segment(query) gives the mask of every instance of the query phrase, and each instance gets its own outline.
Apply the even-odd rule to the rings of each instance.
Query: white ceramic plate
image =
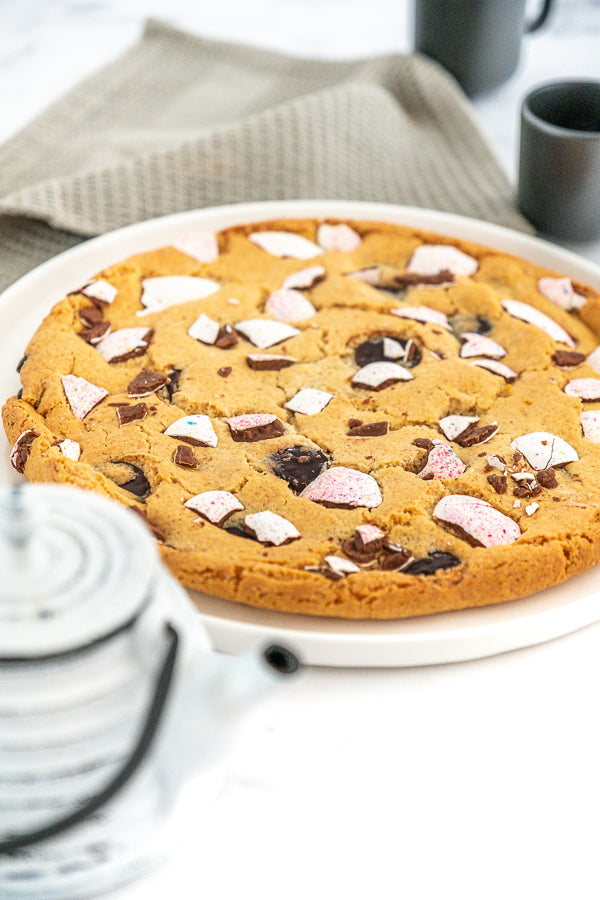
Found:
[[[332,620],[257,610],[194,592],[193,596],[216,649],[239,653],[261,641],[284,643],[294,648],[307,664],[336,666],[406,666],[443,663],[478,658],[550,640],[600,620],[600,569],[594,569],[563,584],[521,600],[482,609],[461,611],[392,622],[363,622]],[[86,242],[41,265],[7,290],[0,298],[0,397],[2,401],[21,386],[15,367],[30,336],[53,304],[102,268],[135,253],[172,243],[176,238],[193,229],[219,229],[236,224],[281,217],[334,217],[391,221],[471,240],[526,258],[600,289],[600,268],[554,245],[498,226],[440,212],[380,204],[333,201],[290,201],[246,204],[187,212],[134,225]],[[7,446],[0,459],[0,483],[15,482],[20,478],[10,466]]]

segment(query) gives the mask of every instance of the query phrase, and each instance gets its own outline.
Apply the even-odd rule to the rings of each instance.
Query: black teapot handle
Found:
[[[77,825],[99,810],[120,791],[132,778],[146,758],[156,735],[164,710],[173,676],[179,645],[179,636],[173,625],[169,624],[166,627],[168,646],[156,680],[152,700],[149,706],[143,726],[137,741],[128,758],[116,774],[100,792],[94,795],[75,811],[57,820],[28,833],[13,835],[0,842],[0,854],[8,854],[44,840],[52,838]]]
[[[544,0],[542,7],[537,17],[530,22],[525,23],[525,33],[531,33],[536,31],[544,25],[551,11],[553,4],[553,0]]]

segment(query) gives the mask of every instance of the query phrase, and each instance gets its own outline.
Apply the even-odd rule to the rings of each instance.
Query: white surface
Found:
[[[227,764],[223,789],[210,809],[192,788],[182,800],[179,853],[151,877],[112,895],[110,900],[140,900],[256,897],[275,892],[289,898],[405,898],[413,900],[597,899],[600,786],[597,772],[600,746],[596,716],[600,666],[600,625],[595,624],[550,643],[473,662],[408,669],[313,669],[250,719]],[[145,15],[156,15],[207,36],[259,43],[306,55],[351,56],[408,49],[408,0],[286,0],[261,0],[212,4],[173,0],[166,6],[156,0],[0,0],[0,94],[2,101],[0,139],[4,139],[82,77],[126,48],[136,38]],[[477,116],[508,173],[514,176],[520,99],[530,85],[559,76],[600,77],[600,5],[597,0],[558,0],[559,9],[548,29],[528,39],[519,72],[506,85],[476,103]],[[589,259],[600,263],[600,242],[578,248]]]

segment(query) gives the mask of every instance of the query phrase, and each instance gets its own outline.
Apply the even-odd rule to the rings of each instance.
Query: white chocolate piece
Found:
[[[461,347],[460,354],[461,358],[469,358],[477,356],[482,356],[497,359],[504,357],[506,354],[506,350],[496,342],[487,337],[476,332],[467,332],[460,335],[460,338],[466,341]]]
[[[325,556],[325,562],[333,573],[341,577],[360,572],[360,567],[350,560],[345,558],[332,555]]]
[[[312,266],[295,272],[288,276],[284,281],[282,285],[282,289],[309,289],[324,278],[326,274],[326,269],[322,266]]]
[[[479,422],[479,417],[456,415],[449,415],[439,420],[439,426],[443,433],[449,440],[453,440],[465,431],[468,426]]]
[[[582,308],[586,302],[586,298],[575,291],[570,279],[566,277],[541,277],[538,282],[538,288],[541,294],[566,311],[577,310]]]
[[[103,280],[99,279],[88,283],[80,291],[90,298],[105,304],[109,304],[113,302],[117,294],[117,288]]]

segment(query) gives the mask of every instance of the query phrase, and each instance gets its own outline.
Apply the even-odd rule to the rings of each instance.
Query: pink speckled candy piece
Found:
[[[411,380],[413,377],[409,371],[396,363],[383,361],[377,361],[366,365],[359,369],[352,378],[352,384],[359,387],[363,387],[377,390],[387,384],[403,381]]]
[[[288,324],[270,319],[262,319],[257,318],[242,321],[235,324],[236,330],[246,337],[249,341],[259,348],[264,349],[300,334],[299,330]]]
[[[109,304],[113,302],[117,294],[117,288],[102,279],[92,281],[85,285],[80,291],[90,298],[105,304]]]
[[[460,476],[465,471],[466,466],[451,447],[442,441],[438,440],[433,440],[434,447],[430,449],[425,465],[422,470],[418,473],[419,477],[424,478],[431,476],[442,481]]]
[[[335,395],[319,390],[310,388],[306,388],[300,390],[285,406],[292,411],[306,415],[314,415],[322,411],[328,404]]]
[[[446,269],[456,276],[470,276],[476,272],[479,264],[477,260],[453,246],[440,244],[430,245],[425,244],[416,248],[407,267],[407,271],[423,275],[435,275]]]
[[[249,413],[226,419],[231,431],[239,432],[251,429],[262,427],[278,420],[274,414],[267,414]]]
[[[120,329],[111,332],[95,344],[95,348],[107,362],[118,361],[123,357],[133,354],[138,350],[147,350],[151,336],[151,331],[146,327]]]
[[[282,288],[270,294],[265,305],[265,313],[271,316],[278,321],[289,322],[302,321],[315,315],[316,311],[311,302],[301,293],[297,290],[293,289]]]
[[[405,318],[425,323],[429,323],[450,329],[449,323],[445,314],[426,306],[421,306],[417,307],[398,307],[390,309],[389,312],[399,317]]]
[[[542,295],[563,309],[569,311],[575,309],[580,309],[585,305],[586,299],[574,290],[571,280],[566,277],[541,277],[538,282],[538,288]]]
[[[509,367],[504,364],[492,359],[483,359],[479,360],[473,360],[468,364],[478,366],[504,378],[508,381],[512,381],[517,377],[517,373]]]
[[[61,440],[58,445],[61,452],[65,457],[75,461],[79,460],[81,453],[81,447],[77,442],[70,439]]]
[[[568,382],[564,387],[564,391],[567,395],[577,397],[583,400],[595,400],[600,399],[600,379],[590,378],[583,378],[579,379],[574,379]]]
[[[581,413],[581,423],[584,436],[593,442],[600,443],[600,410],[594,410]]]
[[[487,337],[476,332],[461,333],[460,338],[465,341],[460,350],[460,357],[467,358],[478,356],[490,357],[499,359],[506,355],[506,350],[496,342]]]
[[[284,281],[282,285],[282,289],[308,289],[312,287],[321,280],[325,278],[326,272],[324,266],[312,266],[295,272],[288,276]]]
[[[331,571],[336,575],[342,577],[359,572],[360,572],[360,568],[355,563],[348,559],[332,555],[325,556],[325,562]]]
[[[192,323],[188,330],[188,335],[193,338],[203,343],[210,345],[214,344],[218,336],[221,327],[219,323],[203,313]]]
[[[185,234],[173,244],[174,248],[202,263],[210,263],[215,261],[219,255],[219,249],[216,233],[207,231],[196,231]]]
[[[534,432],[519,437],[511,442],[510,447],[521,452],[531,466],[538,471],[551,467],[559,467],[578,460],[579,456],[574,448],[563,439],[551,433],[543,432]]]
[[[362,239],[358,233],[348,225],[343,223],[334,225],[323,223],[318,227],[317,234],[317,242],[324,251],[351,252],[357,249],[362,245]]]
[[[89,382],[85,379],[71,374],[69,375],[61,376],[64,391],[68,402],[74,415],[82,421],[91,410],[108,395],[108,391]]]
[[[441,430],[449,440],[453,440],[461,434],[471,424],[479,422],[479,417],[474,417],[458,415],[451,415],[443,418],[438,423]]]
[[[375,543],[377,544],[385,538],[385,533],[375,525],[369,524],[365,524],[356,526],[355,530],[359,537],[362,544],[365,549],[368,549],[369,544]]]
[[[336,506],[361,507],[373,508],[381,505],[382,497],[378,484],[372,476],[356,470],[341,466],[330,468],[324,471],[301,492],[299,496],[314,501]]]
[[[292,523],[283,517],[268,510],[256,513],[245,516],[244,524],[246,528],[252,531],[260,542],[279,546],[293,540],[301,537],[300,533]]]
[[[314,243],[300,235],[291,232],[273,231],[259,231],[249,235],[249,239],[259,247],[274,256],[282,258],[309,259],[322,253],[322,249]]]
[[[512,316],[533,325],[537,327],[557,342],[564,343],[571,347],[575,347],[575,342],[567,332],[555,321],[531,305],[518,301],[510,299],[502,300],[502,305],[506,311]]]
[[[223,490],[215,490],[199,493],[184,503],[185,506],[197,512],[213,524],[219,525],[223,522],[234,512],[244,508],[242,503],[231,493]]]
[[[466,495],[450,495],[440,499],[433,511],[434,518],[456,526],[484,547],[489,547],[512,543],[520,537],[521,533],[518,524],[495,508],[486,501]]]
[[[184,440],[197,445],[217,447],[218,439],[209,417],[205,415],[197,414],[190,415],[182,417],[171,424],[164,432],[166,435]]]
[[[221,288],[218,283],[209,279],[193,276],[158,276],[142,280],[141,302],[144,309],[137,312],[138,316],[160,311],[175,305],[205,298],[217,292]]]

